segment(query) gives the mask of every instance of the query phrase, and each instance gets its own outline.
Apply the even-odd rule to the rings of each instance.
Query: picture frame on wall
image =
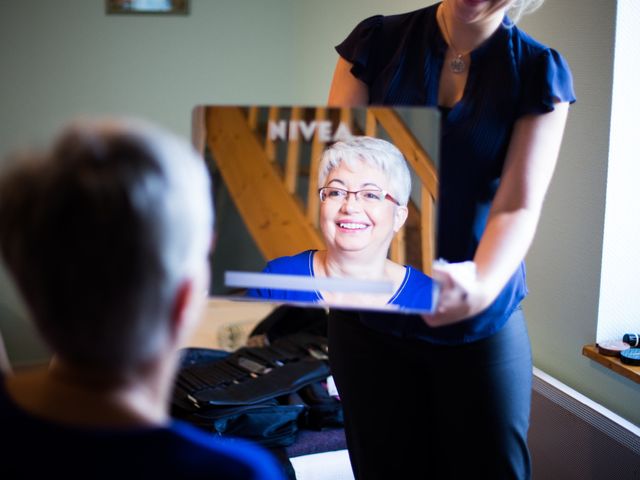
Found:
[[[187,15],[189,12],[189,0],[106,0],[106,14],[152,14],[175,15]]]

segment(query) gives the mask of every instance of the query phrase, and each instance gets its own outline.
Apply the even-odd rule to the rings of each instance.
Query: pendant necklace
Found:
[[[469,53],[460,53],[453,43],[447,27],[445,16],[444,12],[441,12],[441,17],[445,35],[449,45],[450,45],[454,52],[454,57],[449,63],[450,68],[452,72],[456,74],[460,74],[465,72],[467,66],[463,57]]]

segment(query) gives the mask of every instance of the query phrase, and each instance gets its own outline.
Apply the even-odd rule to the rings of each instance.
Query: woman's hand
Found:
[[[493,201],[485,229],[472,262],[453,263],[449,264],[437,262],[434,266],[432,277],[440,284],[440,298],[433,314],[423,316],[425,322],[432,327],[448,325],[477,314],[488,307],[498,295],[525,256],[533,239],[545,196],[557,159],[568,111],[568,102],[555,103],[554,110],[548,113],[524,116],[516,122],[510,143],[498,190]]]
[[[485,293],[476,271],[476,264],[471,261],[456,263],[436,262],[433,267],[432,278],[439,284],[439,292],[437,298],[437,304],[433,314],[423,315],[424,322],[431,327],[443,326],[455,323],[479,313],[490,304],[490,300]]]

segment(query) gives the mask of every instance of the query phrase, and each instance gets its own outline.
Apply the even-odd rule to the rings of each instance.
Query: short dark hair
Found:
[[[180,281],[205,262],[213,232],[213,212],[208,175],[203,162],[185,142],[156,127],[129,120],[86,120],[68,126],[48,153],[30,155],[13,164],[0,179],[0,250],[39,329],[56,354],[67,360],[88,366],[119,370],[149,358],[166,337],[170,310]]]

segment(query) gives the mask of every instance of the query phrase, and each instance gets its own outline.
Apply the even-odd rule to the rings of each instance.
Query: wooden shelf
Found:
[[[640,383],[640,366],[633,366],[622,363],[619,358],[600,354],[595,344],[591,344],[583,346],[582,353],[583,355],[597,362],[607,368],[637,383]]]

